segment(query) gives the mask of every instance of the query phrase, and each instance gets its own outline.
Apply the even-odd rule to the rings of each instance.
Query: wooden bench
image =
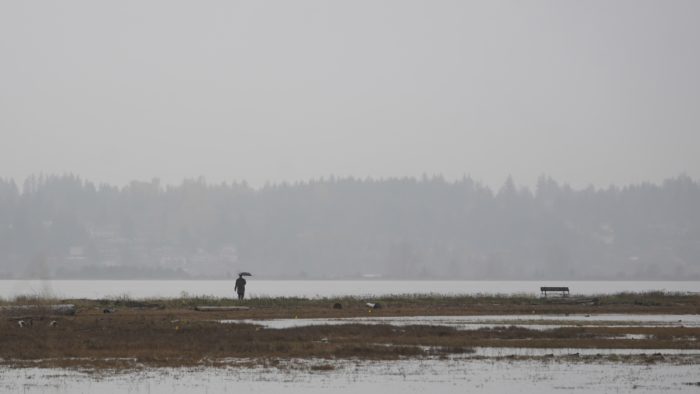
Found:
[[[544,297],[546,297],[549,292],[561,293],[559,294],[563,297],[568,297],[569,295],[569,288],[567,287],[540,287],[541,293]]]

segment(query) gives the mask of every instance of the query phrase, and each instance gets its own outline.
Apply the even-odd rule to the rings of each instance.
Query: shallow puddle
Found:
[[[362,324],[385,324],[397,326],[418,325],[445,326],[463,330],[470,330],[500,326],[518,326],[533,329],[550,329],[562,327],[613,326],[654,327],[700,327],[700,315],[657,315],[623,314],[571,315],[536,315],[500,315],[478,316],[427,316],[391,317],[330,318],[318,319],[279,319],[257,320],[221,320],[222,323],[238,323],[255,324],[271,329],[280,329],[309,326],[325,325]]]
[[[619,393],[656,393],[672,390],[678,392],[697,392],[696,382],[700,381],[697,363],[640,365],[604,361],[593,363],[584,363],[559,359],[559,361],[456,358],[457,359],[402,360],[390,362],[308,360],[294,360],[283,362],[276,367],[176,368],[150,369],[116,373],[100,373],[50,369],[16,369],[0,368],[0,392],[15,393],[130,393],[135,394],[220,393],[258,392],[291,394],[302,393],[380,393],[384,394],[421,392],[464,393],[474,389],[481,393],[502,393],[515,392],[544,394],[573,392],[582,393],[614,392]]]
[[[608,356],[612,355],[627,356],[667,356],[684,355],[697,357],[700,362],[700,349],[611,349],[589,348],[529,348],[507,347],[475,347],[474,352],[469,356],[496,357],[511,357],[515,356],[519,357],[566,356]]]

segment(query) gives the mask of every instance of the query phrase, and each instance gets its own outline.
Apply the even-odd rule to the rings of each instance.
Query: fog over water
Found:
[[[101,3],[85,0],[55,2],[0,2],[0,278],[228,278],[245,269],[265,278],[328,279],[380,278],[553,280],[564,279],[669,280],[700,279],[700,72],[700,2],[689,0],[665,1],[643,0],[564,2],[555,0],[503,1],[402,0],[329,2],[314,0],[257,2],[156,0]]]
[[[647,315],[662,310],[685,310],[700,289],[700,6],[699,0],[248,0],[65,0],[57,1],[0,1],[0,305],[4,360],[0,358],[0,393],[383,393],[602,393],[698,392],[700,350],[655,347],[695,347],[700,315]],[[353,320],[301,319],[258,321],[260,332],[215,322],[190,324],[191,314],[180,307],[151,315],[142,308],[78,308],[77,317],[47,317],[56,308],[14,305],[75,299],[137,299],[206,296],[226,298],[215,305],[231,305],[237,276],[248,271],[245,297],[356,297],[340,302],[363,305],[384,295],[538,295],[540,286],[568,286],[574,303],[597,294],[658,291],[684,293],[685,307],[633,305],[645,315],[576,314],[511,316],[412,316],[375,319],[374,307]],[[440,346],[425,350],[395,327],[387,350],[376,336],[357,344],[336,343],[329,327],[305,329],[308,324],[439,325]],[[488,342],[541,346],[546,339],[526,330],[555,330],[553,346],[580,342],[586,349],[478,347],[480,336],[453,337],[450,330],[490,329],[497,325],[510,327],[488,333]],[[150,354],[139,335],[156,329],[176,335],[194,357]],[[195,340],[213,324],[243,335],[241,344],[212,351]],[[268,329],[289,327],[309,333],[305,345],[266,343]],[[121,335],[122,319],[129,344],[110,353],[107,342]],[[61,351],[54,341],[76,336],[84,348]],[[288,358],[297,354],[325,354],[324,358]],[[565,312],[558,304],[541,310]]]
[[[507,281],[444,281],[409,280],[397,281],[375,280],[335,280],[331,281],[317,280],[260,280],[252,278],[248,281],[246,298],[277,297],[293,297],[316,298],[345,297],[371,298],[392,295],[428,294],[449,296],[466,295],[518,295],[535,296],[540,294],[540,286],[569,286],[571,296],[586,296],[627,292],[646,292],[655,291],[689,293],[700,293],[700,281]],[[234,298],[233,280],[0,280],[0,298],[9,299],[20,296],[39,296],[61,298],[75,298],[104,299],[126,297],[139,299],[148,298],[165,298],[203,296]]]

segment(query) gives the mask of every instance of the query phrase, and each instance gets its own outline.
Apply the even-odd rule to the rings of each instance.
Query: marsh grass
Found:
[[[387,295],[379,297],[368,296],[326,297],[313,298],[291,297],[258,297],[246,299],[242,301],[232,298],[199,295],[195,296],[184,293],[178,298],[158,298],[132,299],[127,296],[122,296],[112,299],[100,300],[104,302],[118,302],[138,301],[156,303],[169,307],[193,307],[197,305],[229,306],[240,305],[255,307],[291,307],[324,306],[335,304],[350,305],[358,303],[371,302],[397,307],[406,306],[447,306],[458,305],[462,306],[479,305],[538,305],[565,304],[568,300],[572,305],[582,298],[589,299],[595,299],[597,305],[673,306],[679,305],[700,305],[700,295],[686,293],[653,291],[655,292],[624,292],[611,294],[593,295],[582,297],[543,297],[526,294],[498,294],[454,295],[426,294],[403,294]]]
[[[0,306],[25,305],[48,305],[62,303],[62,302],[59,298],[52,296],[37,294],[28,294],[24,295],[19,295],[15,297],[7,299],[5,298],[0,298]]]
[[[537,295],[525,294],[481,294],[445,295],[434,293],[398,294],[379,296],[370,296],[316,297],[312,298],[298,297],[260,297],[248,298],[242,301],[234,298],[220,297],[209,295],[191,295],[186,292],[182,292],[179,297],[169,298],[134,298],[126,294],[121,294],[96,301],[122,303],[137,301],[159,302],[167,306],[192,306],[204,303],[211,305],[225,305],[278,306],[309,305],[335,303],[349,303],[361,301],[368,301],[399,305],[406,304],[410,305],[479,304],[509,304],[546,305],[551,303],[569,300],[573,302],[581,298],[596,298],[601,305],[625,304],[657,306],[662,305],[672,305],[678,303],[699,303],[700,295],[695,293],[651,291],[649,292],[623,292],[608,294],[588,295],[565,297],[541,297]],[[38,292],[34,294],[20,295],[9,299],[0,297],[0,304],[9,304],[39,302],[50,302],[65,301],[65,299]]]
[[[179,298],[154,298],[136,299],[123,294],[99,300],[81,299],[62,299],[37,295],[18,296],[12,299],[0,299],[0,306],[25,305],[47,305],[61,303],[75,304],[79,311],[107,309],[130,310],[159,309],[169,311],[191,310],[198,305],[219,306],[245,306],[251,308],[248,313],[237,312],[234,316],[247,318],[344,317],[376,315],[388,316],[517,314],[546,314],[629,313],[672,314],[700,314],[700,294],[665,292],[621,293],[594,296],[595,303],[580,303],[581,297],[559,298],[544,298],[527,294],[499,295],[453,295],[423,294],[400,294],[377,297],[338,297],[316,298],[286,297],[259,297],[242,300],[202,295],[191,295],[183,292]],[[366,306],[366,302],[379,303],[383,308],[373,311]],[[336,304],[341,304],[341,309],[332,308]],[[227,318],[231,314],[219,316]],[[585,301],[591,300],[590,295]]]
[[[264,329],[254,324],[220,324],[194,312],[179,315],[167,305],[165,309],[139,309],[133,313],[103,313],[86,311],[70,317],[56,318],[58,324],[52,328],[44,319],[29,327],[19,328],[15,321],[0,318],[0,360],[52,360],[59,367],[63,359],[67,365],[100,365],[93,360],[122,360],[124,365],[138,363],[151,366],[180,366],[201,365],[207,361],[229,358],[259,360],[286,359],[351,359],[390,360],[472,353],[474,347],[589,348],[700,349],[700,328],[684,327],[565,327],[539,331],[513,325],[462,331],[450,327],[417,325],[405,326],[348,324],[296,327],[285,329]],[[648,334],[641,340],[620,339],[623,334]],[[134,300],[120,299],[106,301],[128,306]],[[137,300],[138,305],[153,304],[153,300]],[[191,298],[187,302],[199,303],[207,298]],[[290,300],[276,300],[281,306]]]

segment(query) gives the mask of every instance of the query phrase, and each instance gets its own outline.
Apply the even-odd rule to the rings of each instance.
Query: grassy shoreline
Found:
[[[335,312],[342,315],[349,311],[365,311],[367,302],[378,303],[386,313],[423,313],[434,315],[433,311],[450,312],[457,312],[461,314],[482,314],[488,312],[511,314],[536,312],[541,313],[613,313],[700,314],[700,294],[694,293],[668,292],[654,291],[652,292],[627,292],[567,297],[544,297],[520,294],[472,295],[403,294],[373,297],[356,297],[352,296],[315,298],[291,297],[263,297],[248,299],[241,301],[233,298],[206,296],[188,296],[169,298],[133,298],[126,296],[104,299],[77,299],[34,296],[20,296],[9,299],[0,298],[0,307],[24,305],[74,304],[80,310],[99,307],[122,308],[137,308],[186,309],[201,305],[220,306],[245,306],[251,308],[250,314],[255,315],[255,311],[277,311],[284,312],[286,307],[304,311],[328,311],[330,305],[340,304],[344,309]],[[326,313],[322,313],[317,317],[324,317]],[[284,317],[289,313],[283,313]]]

